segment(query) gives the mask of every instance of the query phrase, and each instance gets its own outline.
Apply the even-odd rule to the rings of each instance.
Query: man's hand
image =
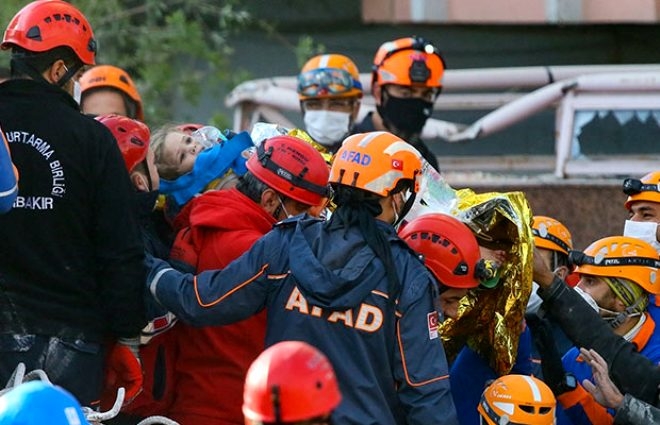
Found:
[[[596,385],[588,380],[582,382],[583,387],[592,395],[597,402],[603,406],[616,409],[622,405],[624,397],[612,381],[609,376],[608,366],[605,360],[593,349],[580,348],[581,357],[591,366],[593,375]]]
[[[112,407],[115,401],[118,388],[122,387],[125,388],[125,399],[123,405],[125,406],[132,402],[139,394],[142,390],[143,384],[143,377],[141,363],[137,354],[137,345],[133,345],[132,340],[127,340],[128,343],[116,342],[110,349],[106,360],[104,389],[101,400],[101,409],[106,410]]]

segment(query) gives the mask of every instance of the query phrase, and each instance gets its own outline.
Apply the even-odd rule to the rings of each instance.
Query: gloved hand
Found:
[[[101,399],[101,409],[106,410],[110,409],[116,400],[117,390],[122,386],[125,390],[125,397],[123,406],[130,404],[140,393],[143,388],[143,374],[138,352],[139,342],[139,336],[138,338],[124,339],[120,338],[109,350],[106,360],[104,386]]]

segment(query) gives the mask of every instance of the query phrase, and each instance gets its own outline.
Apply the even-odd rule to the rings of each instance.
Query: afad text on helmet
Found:
[[[342,152],[341,159],[349,162],[353,162],[361,165],[366,166],[370,164],[372,159],[370,155],[362,153],[355,151],[345,150],[347,151]]]

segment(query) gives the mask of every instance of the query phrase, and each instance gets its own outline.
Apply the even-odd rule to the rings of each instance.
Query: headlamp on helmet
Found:
[[[660,203],[660,171],[655,171],[646,175],[640,179],[628,178],[623,181],[622,190],[628,197],[624,205],[626,209],[630,210],[632,202],[643,201]]]

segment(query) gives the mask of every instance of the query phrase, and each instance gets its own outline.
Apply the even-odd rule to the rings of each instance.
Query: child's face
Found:
[[[173,174],[175,174],[175,178],[191,171],[194,165],[196,158],[203,149],[202,145],[195,141],[190,135],[183,132],[175,131],[169,133],[166,137],[163,145],[161,162],[167,165],[169,169],[173,170]]]

